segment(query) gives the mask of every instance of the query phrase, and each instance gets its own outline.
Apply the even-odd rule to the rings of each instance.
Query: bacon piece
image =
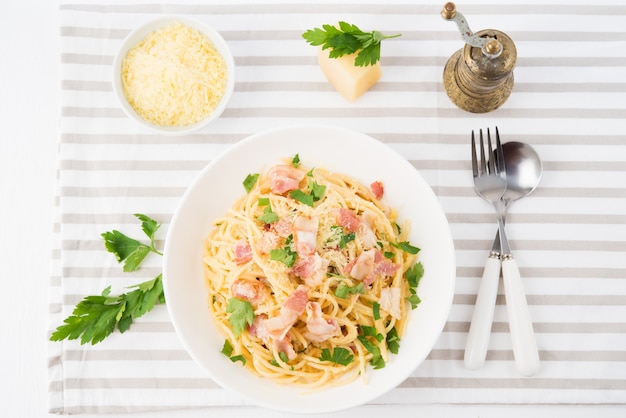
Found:
[[[237,265],[242,265],[252,260],[252,249],[248,243],[244,238],[235,243],[233,248],[234,252],[234,260]]]
[[[383,197],[384,191],[384,186],[382,182],[380,181],[376,181],[372,183],[371,182],[370,188],[376,198],[379,200]]]
[[[281,307],[279,315],[268,319],[266,325],[269,334],[273,339],[282,340],[301,314],[305,311],[307,301],[309,288],[301,284],[285,301]]]
[[[292,234],[293,226],[293,221],[291,217],[283,217],[273,224],[273,228],[276,233],[281,237],[285,238]]]
[[[336,216],[338,225],[342,227],[345,231],[350,232],[355,232],[359,226],[360,222],[355,212],[347,208],[341,208],[337,210]]]
[[[339,327],[335,319],[325,319],[322,315],[321,305],[317,302],[308,302],[306,305],[307,318],[306,322],[307,328],[307,332],[305,333],[305,337],[312,342],[322,342],[338,334],[339,330]]]
[[[268,295],[268,290],[260,281],[245,279],[236,279],[231,286],[231,290],[234,296],[240,299],[247,300],[254,306],[256,306],[264,301]]]
[[[400,265],[392,263],[389,259],[384,259],[376,264],[375,269],[375,273],[381,275],[385,277],[391,277],[400,267]]]
[[[294,349],[290,339],[289,335],[285,335],[281,340],[275,339],[274,342],[274,346],[276,351],[286,353],[288,360],[292,360],[296,358],[297,354]]]
[[[358,231],[357,233],[361,241],[364,248],[369,249],[376,247],[377,243],[377,238],[373,230],[374,222],[376,218],[376,214],[370,210],[365,210],[361,216],[361,221],[362,221],[359,225]]]
[[[371,284],[375,278],[375,264],[376,250],[371,249],[362,253],[356,260],[349,271],[350,277],[351,277],[357,280],[362,281],[366,284]]]
[[[401,288],[382,288],[379,300],[380,308],[389,313],[393,317],[397,319],[401,318]]]
[[[327,269],[330,263],[329,260],[322,258],[318,253],[314,253],[313,255],[305,257],[299,257],[291,270],[292,274],[303,279],[306,285],[311,288],[320,285],[326,277]]]
[[[256,243],[255,247],[260,254],[269,254],[270,250],[277,248],[280,241],[280,236],[274,232],[270,231],[264,231],[260,239]]]
[[[362,281],[367,286],[373,283],[378,276],[382,276],[386,277],[391,276],[400,268],[400,265],[394,264],[389,260],[385,258],[381,252],[377,249],[369,249],[361,254],[360,256],[346,265],[344,272],[354,279]]]
[[[266,344],[270,340],[270,336],[266,326],[266,322],[268,318],[266,314],[260,314],[256,315],[252,324],[248,326],[248,332],[253,336],[262,339]]]
[[[318,220],[317,217],[298,216],[294,221],[293,226],[294,238],[296,246],[296,252],[301,258],[312,254],[316,251],[317,244]]]
[[[301,180],[302,180],[306,174],[289,165],[281,165],[272,166],[268,172],[268,176],[270,180],[270,188],[273,194],[283,194],[291,190],[297,189]]]

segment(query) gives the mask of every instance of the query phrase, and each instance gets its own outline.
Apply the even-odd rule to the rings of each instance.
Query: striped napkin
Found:
[[[458,6],[475,31],[491,27],[510,34],[518,49],[514,93],[501,109],[480,116],[457,109],[442,90],[442,70],[448,58],[463,45],[455,25],[440,18],[441,4],[402,0],[388,4],[378,1],[317,1],[308,3],[253,0],[133,1],[115,4],[100,0],[60,1],[61,66],[62,70],[57,219],[50,285],[50,333],[57,327],[83,297],[100,293],[108,285],[115,294],[129,286],[155,277],[161,271],[161,258],[151,254],[137,273],[125,273],[104,247],[100,234],[115,229],[132,236],[142,236],[134,213],[144,213],[164,224],[157,236],[160,248],[174,209],[186,188],[206,164],[237,141],[261,130],[302,122],[343,127],[371,135],[398,151],[418,169],[439,197],[453,232],[458,266],[455,297],[447,325],[427,360],[402,385],[376,400],[375,404],[626,404],[626,98],[626,8],[621,1],[605,1],[601,7],[579,0],[497,2],[485,0]],[[174,331],[164,305],[136,321],[125,334],[116,333],[95,347],[72,341],[49,343],[49,411],[57,413],[99,413],[155,411],[179,408],[243,405],[243,400],[213,383],[187,355]],[[166,14],[184,15],[211,25],[224,36],[236,61],[236,92],[220,120],[197,134],[175,138],[151,134],[123,115],[111,88],[112,60],[124,37],[139,24]],[[481,273],[495,232],[493,208],[474,194],[469,162],[470,130],[498,125],[503,141],[514,140],[530,142],[544,159],[544,175],[538,190],[512,207],[506,227],[524,281],[543,367],[538,375],[523,379],[515,369],[503,296],[500,290],[486,366],[476,372],[465,369],[462,358]],[[355,103],[347,103],[328,85],[316,63],[316,52],[300,36],[305,30],[340,20],[402,36],[382,43],[383,79]]]

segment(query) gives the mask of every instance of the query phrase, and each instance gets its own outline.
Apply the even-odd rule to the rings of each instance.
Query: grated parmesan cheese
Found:
[[[225,60],[208,38],[197,30],[188,26],[176,22],[153,32],[128,52],[122,63],[122,83],[125,95],[129,103],[142,118],[159,126],[178,127],[194,124],[209,116],[215,109],[224,95],[227,83],[227,66]]]

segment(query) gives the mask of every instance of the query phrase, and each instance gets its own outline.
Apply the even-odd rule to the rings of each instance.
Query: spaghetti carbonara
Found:
[[[396,224],[397,213],[381,202],[385,187],[379,180],[367,187],[348,176],[329,172],[321,168],[303,168],[297,154],[292,160],[277,164],[261,175],[251,175],[244,181],[247,191],[222,218],[217,219],[205,242],[203,259],[209,293],[209,308],[219,328],[226,338],[222,352],[254,373],[280,382],[298,384],[310,387],[348,382],[360,376],[364,378],[369,364],[375,369],[384,367],[391,353],[397,353],[409,310],[420,302],[416,291],[423,267],[417,261],[418,249],[407,241],[409,224]]]

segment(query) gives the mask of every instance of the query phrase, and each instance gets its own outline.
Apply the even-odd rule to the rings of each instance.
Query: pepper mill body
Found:
[[[448,20],[456,19],[459,28],[468,29],[461,32],[467,42],[463,48],[455,52],[446,63],[443,74],[444,87],[449,98],[458,107],[471,113],[486,113],[497,109],[504,104],[512,92],[514,84],[514,76],[513,72],[517,58],[517,51],[514,43],[508,35],[498,30],[486,29],[472,34],[462,15],[456,11],[453,3],[449,3],[445,6],[455,10],[448,10],[444,8],[444,12],[454,12],[449,15],[443,15]]]

